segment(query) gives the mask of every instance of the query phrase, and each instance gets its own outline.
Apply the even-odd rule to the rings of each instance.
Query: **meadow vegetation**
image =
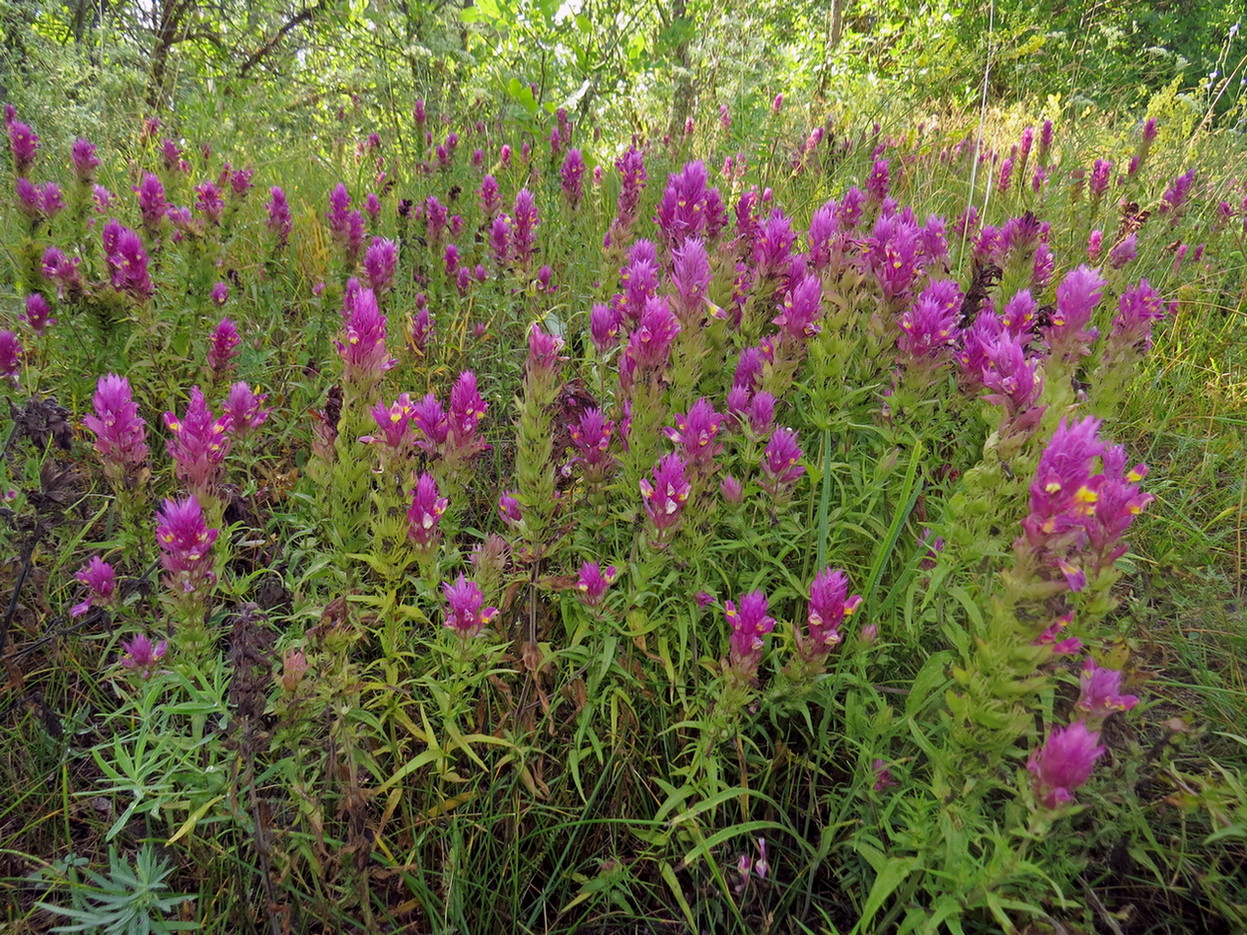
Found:
[[[0,924],[15,932],[1233,932],[1247,927],[1247,536],[1247,98],[1240,91],[1247,48],[1225,8],[1200,4],[1171,44],[1164,5],[1141,18],[1111,3],[1096,21],[1018,3],[971,12],[862,3],[713,10],[691,2],[635,10],[524,5],[268,8],[199,37],[218,12],[185,3],[163,49],[144,11],[4,8],[6,113],[0,304],[2,695],[0,710]]]

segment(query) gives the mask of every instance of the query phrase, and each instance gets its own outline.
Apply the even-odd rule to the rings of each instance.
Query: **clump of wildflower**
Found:
[[[149,450],[145,442],[145,421],[138,416],[138,406],[132,399],[130,386],[127,379],[110,373],[99,379],[93,398],[94,414],[85,416],[83,420],[85,427],[96,435],[95,448],[103,461],[106,475],[115,486],[136,473],[141,474],[149,456]]]
[[[652,472],[652,481],[642,478],[638,484],[645,503],[647,515],[660,535],[676,526],[679,522],[691,491],[691,487],[686,476],[687,463],[679,454],[673,453],[662,458]]]
[[[597,606],[603,598],[607,589],[616,580],[617,574],[616,567],[612,565],[602,568],[599,563],[586,561],[580,568],[576,587],[580,593],[582,601],[589,606]]]
[[[1089,729],[1082,720],[1067,727],[1053,730],[1042,748],[1031,756],[1027,768],[1034,778],[1034,793],[1041,807],[1055,809],[1073,800],[1072,791],[1088,782],[1096,760],[1107,750],[1099,742],[1099,733]]]
[[[199,386],[192,388],[185,416],[179,418],[171,411],[164,413],[164,421],[172,436],[166,443],[167,451],[175,463],[175,474],[199,497],[211,496],[220,474],[223,461],[230,447],[228,432],[231,423],[228,415],[216,418],[208,407]]]
[[[246,382],[235,382],[231,387],[224,405],[223,419],[227,422],[229,434],[235,439],[242,439],[253,429],[257,428],[266,421],[272,409],[262,407],[267,398],[267,394],[255,394]]]
[[[731,630],[728,666],[744,676],[751,676],[756,673],[764,646],[763,637],[773,631],[776,621],[767,615],[768,603],[766,596],[760,589],[741,595],[739,606],[730,600],[725,601],[725,617]]]
[[[846,617],[852,614],[863,601],[860,595],[848,596],[848,579],[844,572],[829,567],[818,573],[811,584],[809,607],[807,618],[807,634],[797,636],[797,651],[806,658],[814,659],[827,653],[842,641],[841,627]]]
[[[161,554],[161,564],[166,573],[165,584],[176,597],[201,596],[214,582],[212,549],[220,530],[208,528],[199,500],[193,494],[182,500],[166,499],[157,515],[156,538]]]
[[[93,556],[83,568],[75,574],[75,579],[87,587],[89,592],[87,598],[71,609],[71,616],[75,617],[83,615],[92,607],[107,606],[114,602],[116,595],[116,578],[114,568],[98,556]]]
[[[407,514],[409,539],[422,551],[428,552],[433,549],[441,538],[439,526],[441,518],[449,506],[449,499],[441,496],[435,479],[426,472],[420,475],[412,492],[412,501]]]
[[[444,626],[452,630],[461,638],[465,639],[477,636],[496,617],[498,608],[490,607],[481,608],[484,602],[483,594],[480,588],[475,582],[467,580],[461,573],[454,583],[443,582],[442,586],[445,599],[444,618]]]
[[[216,225],[220,223],[225,207],[221,191],[216,185],[211,182],[205,181],[195,187],[196,201],[195,208],[200,211],[211,224]]]
[[[124,654],[120,661],[122,667],[138,673],[143,678],[149,678],[155,671],[157,664],[166,656],[168,645],[164,639],[155,644],[144,634],[140,633],[127,641],[122,641],[121,646]]]

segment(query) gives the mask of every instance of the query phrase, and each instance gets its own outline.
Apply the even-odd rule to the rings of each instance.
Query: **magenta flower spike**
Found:
[[[803,453],[797,443],[798,433],[791,428],[779,427],[773,434],[764,451],[762,465],[764,477],[763,487],[774,496],[797,482],[805,473],[805,467],[798,463]]]
[[[164,413],[164,421],[172,436],[166,443],[167,451],[175,463],[175,474],[198,496],[211,496],[222,469],[222,463],[230,447],[229,429],[230,421],[226,414],[217,419],[207,406],[200,388],[196,385],[192,390],[185,416],[180,419],[172,411]]]
[[[641,478],[639,485],[649,519],[660,533],[678,524],[685,505],[691,492],[691,487],[686,477],[686,464],[679,454],[673,453],[662,458],[652,473],[652,481]]]
[[[797,235],[792,229],[790,221],[779,208],[775,208],[768,217],[759,224],[753,246],[754,265],[759,277],[777,276],[788,269],[793,248]]]
[[[375,225],[379,220],[382,209],[382,205],[379,197],[376,193],[370,192],[365,196],[364,203],[364,211],[367,215],[371,224]]]
[[[151,173],[144,173],[142,180],[134,189],[138,196],[138,203],[143,226],[153,232],[159,225],[169,206],[165,199],[165,189],[158,176]]]
[[[471,371],[463,371],[452,388],[450,395],[447,418],[449,423],[451,440],[459,439],[465,442],[470,441],[489,407],[478,391],[475,373]]]
[[[267,398],[267,394],[255,394],[246,382],[235,382],[231,387],[224,405],[223,419],[227,422],[229,435],[236,440],[240,440],[266,421],[272,408],[261,408]]]
[[[205,218],[208,222],[214,225],[219,225],[224,211],[225,205],[221,190],[211,182],[205,181],[195,187],[196,200],[195,207]]]
[[[592,306],[590,317],[590,330],[593,343],[599,353],[604,353],[617,345],[622,323],[620,314],[615,307],[597,303]]]
[[[768,599],[760,589],[741,595],[739,606],[731,600],[725,601],[725,617],[731,630],[730,641],[729,666],[748,676],[755,673],[760,662],[764,645],[763,637],[772,631],[777,621],[767,615]]]
[[[1028,359],[1020,339],[1007,332],[986,349],[988,364],[983,370],[983,384],[993,392],[983,397],[989,402],[1003,407],[1010,418],[1015,419],[1023,413],[1030,413],[1024,424],[1014,424],[1015,429],[1029,428],[1042,416],[1043,408],[1037,405],[1042,394],[1043,382],[1038,373],[1039,360]]]
[[[1107,750],[1099,742],[1099,733],[1089,729],[1084,721],[1078,721],[1066,728],[1053,730],[1042,748],[1031,756],[1027,768],[1034,778],[1033,788],[1041,807],[1055,809],[1073,800],[1072,791],[1088,782],[1096,760]]]
[[[22,317],[36,334],[42,335],[49,325],[55,323],[56,319],[51,317],[51,307],[41,293],[31,293],[25,300]]]
[[[744,496],[743,486],[740,481],[731,475],[725,475],[720,482],[720,492],[726,502],[734,504],[739,504],[743,502]]]
[[[413,406],[412,420],[419,434],[416,440],[416,445],[430,454],[440,454],[445,446],[449,433],[449,424],[446,412],[433,393],[426,395]]]
[[[98,556],[93,556],[88,562],[75,576],[76,580],[87,586],[89,593],[86,599],[71,609],[71,616],[75,617],[83,615],[93,606],[99,607],[111,604],[116,596],[116,578],[114,568]]]
[[[1104,159],[1098,159],[1094,162],[1089,179],[1089,189],[1093,200],[1100,201],[1106,193],[1110,182],[1112,162]]]
[[[234,367],[234,359],[240,351],[238,349],[242,341],[233,322],[227,318],[223,318],[214,329],[209,339],[209,349],[207,357],[207,363],[214,376],[219,376]]]
[[[889,195],[891,184],[889,161],[885,159],[877,159],[874,163],[871,172],[866,181],[866,192],[869,200],[877,204],[882,203]]]
[[[1084,265],[1069,272],[1057,288],[1056,308],[1052,315],[1052,325],[1045,330],[1045,338],[1053,349],[1053,354],[1062,353],[1067,355],[1079,348],[1084,348],[1095,336],[1094,331],[1087,330],[1093,313],[1101,298],[1106,282],[1096,270]]]
[[[840,629],[845,618],[853,613],[862,602],[861,595],[848,596],[848,579],[844,572],[829,567],[818,573],[811,584],[809,607],[807,619],[808,640],[799,640],[799,648],[810,657],[825,654],[842,641]]]
[[[110,373],[99,380],[93,397],[94,415],[86,415],[83,420],[85,427],[96,435],[95,448],[105,465],[105,472],[115,484],[145,465],[150,452],[145,442],[145,421],[138,416],[138,406],[132,399],[128,379]]]
[[[1139,701],[1136,695],[1121,694],[1122,673],[1117,670],[1099,667],[1089,656],[1080,675],[1080,694],[1074,708],[1093,726],[1101,724],[1112,712],[1131,710]]]
[[[279,187],[274,186],[270,190],[270,200],[267,207],[268,218],[266,224],[267,229],[276,237],[279,246],[285,246],[293,229],[293,222],[289,206],[284,191]]]
[[[572,209],[578,206],[583,196],[583,177],[587,167],[580,149],[573,148],[568,150],[563,160],[560,172],[562,191]]]
[[[668,364],[672,343],[682,328],[671,310],[665,297],[653,297],[647,301],[639,322],[631,333],[620,368],[621,384],[629,387],[639,373],[660,374]]]
[[[1032,296],[1030,290],[1022,290],[1013,296],[1005,306],[1000,317],[1000,322],[1009,333],[1018,338],[1029,341],[1038,310],[1038,304]]]
[[[513,528],[520,528],[523,521],[523,507],[517,497],[518,491],[513,490],[504,492],[499,498],[498,503],[499,516],[506,525]]]
[[[1023,528],[1031,545],[1037,548],[1045,546],[1049,539],[1080,525],[1094,510],[1104,475],[1095,473],[1095,461],[1106,453],[1106,446],[1098,439],[1099,420],[1089,417],[1072,425],[1062,420],[1040,458],[1030,490],[1030,513],[1023,521]]]
[[[1169,308],[1145,277],[1134,287],[1126,290],[1119,299],[1118,313],[1113,321],[1108,342],[1144,352],[1151,350],[1151,336],[1153,323],[1164,318]]]
[[[872,789],[877,792],[898,785],[891,773],[886,761],[882,759],[875,759],[872,763],[872,772],[875,778]]]
[[[229,295],[229,289],[228,284],[223,281],[218,281],[213,287],[210,294],[210,298],[213,303],[218,306],[222,306],[228,301]]]
[[[109,267],[111,284],[118,292],[126,292],[138,301],[147,300],[154,292],[154,286],[148,274],[148,256],[141,239],[137,233],[125,227],[115,220],[110,220],[104,227],[101,235],[106,261]]]
[[[564,344],[562,337],[556,334],[548,333],[542,329],[539,323],[534,322],[528,331],[528,355],[525,367],[530,379],[549,380],[557,374],[560,362],[566,359],[558,355]]]
[[[370,289],[360,289],[356,294],[347,296],[349,308],[343,308],[348,316],[344,329],[343,340],[334,342],[344,363],[343,382],[369,390],[380,380],[384,372],[395,365],[396,361],[389,356],[386,347],[386,317],[380,313],[374,292]]]
[[[122,667],[138,673],[144,679],[149,678],[155,671],[157,664],[166,656],[168,645],[164,639],[154,645],[145,634],[140,633],[127,641],[122,641],[121,646],[124,654],[120,661]]]
[[[409,539],[422,551],[428,551],[435,547],[440,537],[439,523],[449,504],[448,498],[440,496],[435,479],[427,472],[420,475],[412,492],[412,502],[407,514]]]
[[[569,428],[570,438],[578,453],[580,461],[586,465],[590,470],[603,471],[609,468],[614,460],[609,453],[612,434],[615,428],[614,422],[606,418],[602,412],[595,408],[589,408],[582,412],[577,423],[572,424]]]
[[[585,561],[579,571],[577,589],[580,593],[582,601],[589,606],[597,606],[603,598],[609,586],[616,580],[617,574],[616,566],[610,565],[603,569],[598,562],[591,562]]]
[[[1139,482],[1149,473],[1146,465],[1138,464],[1128,470],[1124,448],[1110,445],[1102,457],[1104,472],[1102,481],[1096,490],[1097,497],[1093,514],[1086,524],[1087,544],[1094,560],[1096,570],[1106,568],[1125,553],[1126,547],[1122,540],[1133,521],[1155,498],[1151,495],[1140,491]]]
[[[443,582],[442,587],[446,603],[444,625],[452,630],[461,638],[465,639],[477,636],[496,616],[498,612],[497,608],[491,607],[482,608],[484,600],[482,591],[475,582],[467,580],[461,573],[454,583]]]
[[[1188,202],[1197,171],[1193,168],[1187,172],[1175,178],[1170,186],[1162,196],[1161,204],[1158,210],[1160,214],[1172,214],[1171,223],[1176,224],[1186,203]]]
[[[957,323],[963,299],[959,286],[953,280],[937,280],[926,287],[911,307],[902,314],[900,322],[901,335],[898,340],[898,348],[903,360],[911,364],[938,365],[951,356],[950,348],[960,339],[960,330]]]
[[[412,441],[409,429],[415,410],[409,393],[403,393],[391,404],[387,405],[380,401],[371,408],[370,412],[377,426],[379,434],[375,436],[362,436],[359,441],[370,444],[381,443],[396,452],[405,452]]]
[[[677,295],[676,312],[682,323],[687,325],[699,320],[706,305],[712,276],[708,255],[703,241],[698,238],[689,238],[672,251],[672,266],[670,277]]]
[[[811,274],[801,277],[793,288],[785,292],[781,314],[773,319],[772,323],[780,327],[780,339],[802,346],[806,340],[818,334],[822,329],[818,322],[822,312],[822,286],[820,277]]]
[[[1137,232],[1132,232],[1111,248],[1109,255],[1109,264],[1112,269],[1122,269],[1137,257]]]
[[[383,294],[389,291],[398,264],[398,245],[392,240],[375,237],[365,252],[364,265],[369,284],[376,294]]]
[[[11,152],[14,161],[15,173],[19,176],[25,176],[29,169],[33,166],[39,146],[39,138],[29,125],[20,121],[14,120],[8,123],[8,133]]]
[[[526,268],[531,261],[536,245],[536,229],[540,222],[534,197],[528,189],[524,188],[517,193],[513,206],[512,219],[514,227],[512,242],[512,253],[517,264]]]
[[[502,204],[499,186],[495,177],[491,174],[486,174],[482,179],[478,192],[478,196],[482,213],[485,218],[494,218],[499,214]]]
[[[687,466],[701,473],[709,473],[713,468],[713,459],[722,451],[723,445],[715,441],[722,426],[724,417],[715,411],[712,404],[703,396],[691,406],[686,414],[675,414],[675,427],[666,427],[663,432],[677,447]]]
[[[166,499],[157,515],[156,537],[161,554],[161,563],[166,573],[165,584],[176,597],[200,594],[215,582],[212,549],[220,530],[207,528],[200,501],[193,494],[182,500]]]

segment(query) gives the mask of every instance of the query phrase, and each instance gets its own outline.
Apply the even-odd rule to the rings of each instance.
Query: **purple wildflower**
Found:
[[[25,176],[33,164],[39,147],[39,138],[28,124],[14,120],[8,123],[8,131],[10,147],[14,162],[15,172],[18,176]]]
[[[223,419],[227,422],[229,434],[235,439],[242,439],[253,429],[258,427],[266,421],[272,409],[262,407],[267,398],[267,394],[255,394],[247,383],[242,381],[232,384],[223,407]]]
[[[1105,752],[1106,748],[1098,744],[1100,738],[1098,732],[1090,730],[1084,722],[1078,721],[1066,728],[1053,730],[1042,748],[1031,756],[1027,766],[1034,778],[1034,792],[1040,804],[1045,808],[1054,809],[1072,801],[1072,791],[1083,785],[1089,779],[1096,760]]]
[[[809,607],[807,619],[808,632],[805,638],[798,637],[798,648],[805,655],[812,658],[826,653],[842,641],[840,628],[845,618],[853,613],[862,602],[861,595],[848,596],[848,579],[844,572],[829,567],[818,573],[811,584]]]
[[[214,376],[219,376],[234,367],[233,359],[237,356],[242,340],[233,322],[227,318],[223,318],[214,329],[209,339],[209,349],[207,357],[207,363]]]
[[[611,565],[603,569],[598,562],[590,562],[586,561],[581,566],[578,577],[577,588],[581,595],[582,601],[589,606],[595,606],[600,603],[608,587],[616,580],[617,574],[615,566]]]
[[[164,639],[154,645],[145,634],[140,633],[127,641],[122,641],[121,645],[124,655],[120,661],[121,667],[137,672],[145,679],[153,674],[158,663],[166,655],[168,644]]]
[[[905,360],[913,364],[924,363],[937,366],[950,356],[950,348],[959,340],[960,332],[957,323],[963,300],[962,293],[956,282],[951,280],[938,280],[929,284],[918,297],[913,306],[904,312],[900,321],[901,334],[898,340],[898,349]]]
[[[145,464],[150,452],[145,442],[145,421],[138,416],[138,406],[132,399],[128,379],[110,373],[99,379],[93,399],[94,414],[85,416],[83,422],[86,428],[96,435],[95,448],[105,465],[105,472],[114,482],[118,482]]]
[[[25,300],[22,317],[36,334],[43,334],[48,325],[55,323],[56,319],[51,317],[51,307],[41,293],[31,293]]]
[[[560,175],[563,194],[572,208],[577,207],[583,196],[583,176],[586,169],[586,165],[580,149],[572,148],[567,151],[560,170]]]
[[[653,470],[652,481],[641,479],[639,483],[641,493],[645,501],[645,508],[656,529],[661,532],[675,526],[679,521],[692,488],[686,478],[686,461],[678,454],[674,453],[663,457]]]
[[[407,514],[409,539],[421,550],[430,550],[436,545],[440,537],[439,523],[449,504],[448,499],[440,495],[435,479],[427,472],[420,475],[412,492],[412,502]]]
[[[375,237],[365,252],[364,263],[365,272],[371,287],[376,294],[384,294],[389,291],[398,264],[398,248],[396,243],[391,240]]]
[[[666,427],[663,432],[677,447],[689,467],[707,473],[712,469],[714,457],[722,450],[722,443],[715,443],[724,417],[716,412],[708,400],[702,396],[691,406],[686,415],[676,414],[674,427]]]
[[[796,483],[805,473],[805,467],[798,463],[803,453],[797,443],[798,433],[790,428],[780,427],[773,434],[764,451],[762,465],[762,471],[765,479],[762,486],[774,496]]]
[[[177,597],[201,594],[214,582],[212,549],[220,530],[207,528],[200,501],[192,495],[180,501],[166,499],[157,515],[156,537],[161,553],[161,563],[166,573],[165,584]]]
[[[369,390],[379,381],[383,373],[395,365],[396,361],[389,357],[386,347],[386,317],[380,313],[375,295],[371,289],[361,289],[352,297],[349,292],[343,309],[349,316],[344,326],[343,341],[334,341],[344,364],[343,381]]]
[[[89,593],[86,599],[71,609],[71,616],[75,617],[83,615],[93,606],[106,606],[114,601],[116,580],[114,568],[98,556],[93,556],[88,562],[75,576],[76,580],[88,587]]]
[[[227,414],[217,418],[207,406],[200,388],[196,386],[192,388],[185,416],[179,419],[173,411],[164,413],[164,421],[172,436],[166,443],[168,453],[175,463],[175,473],[198,497],[211,496],[221,471],[222,463],[230,447],[228,432],[231,423]]]
[[[1092,726],[1098,726],[1114,711],[1127,711],[1133,708],[1139,700],[1137,696],[1121,694],[1122,673],[1117,670],[1099,667],[1089,656],[1080,675],[1080,696],[1074,707]]]
[[[729,660],[729,665],[742,674],[751,675],[755,673],[761,660],[764,644],[763,637],[773,631],[776,621],[767,615],[768,603],[766,596],[760,589],[741,595],[739,606],[731,600],[725,601],[725,617],[731,630]]]
[[[229,295],[229,288],[227,283],[223,281],[218,281],[213,287],[210,293],[210,298],[213,303],[218,306],[222,306],[228,301]]]
[[[821,326],[817,323],[822,311],[822,286],[820,277],[811,274],[802,276],[791,289],[785,292],[781,313],[773,319],[772,323],[780,327],[781,340],[800,345],[821,331]]]
[[[512,217],[514,228],[512,243],[512,251],[518,265],[525,268],[530,262],[536,245],[535,238],[535,231],[540,222],[534,197],[528,189],[524,188],[517,193],[513,207]]]
[[[268,218],[266,224],[267,228],[277,239],[279,246],[285,246],[288,242],[289,236],[293,228],[293,222],[289,206],[284,191],[279,187],[274,186],[270,190],[270,200],[267,207]]]
[[[444,625],[452,630],[461,638],[469,638],[477,636],[497,615],[498,611],[495,607],[482,608],[484,598],[481,589],[475,582],[466,580],[461,573],[454,583],[443,582],[442,587],[446,603]]]

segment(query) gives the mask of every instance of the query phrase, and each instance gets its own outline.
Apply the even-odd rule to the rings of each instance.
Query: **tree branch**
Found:
[[[249,72],[277,47],[287,34],[303,23],[311,21],[315,16],[324,11],[332,0],[322,0],[313,6],[302,10],[282,25],[276,33],[258,49],[250,55],[240,67],[238,73],[238,78],[245,78]]]

